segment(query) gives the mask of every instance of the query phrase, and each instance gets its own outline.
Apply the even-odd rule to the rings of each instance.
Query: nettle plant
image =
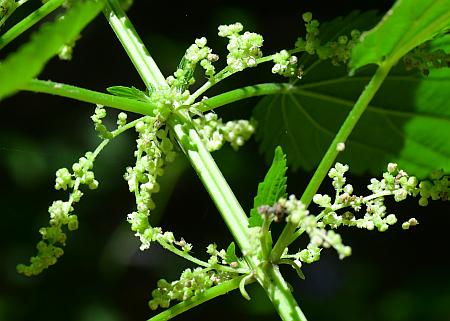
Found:
[[[433,200],[448,201],[450,158],[450,111],[449,107],[450,27],[449,0],[420,0],[398,1],[382,19],[374,12],[355,12],[321,25],[309,12],[301,15],[307,32],[287,49],[268,55],[263,54],[263,35],[248,31],[240,22],[218,27],[218,36],[225,38],[227,52],[223,58],[209,47],[206,38],[200,37],[188,48],[172,76],[164,77],[125,13],[130,4],[116,0],[92,0],[78,1],[50,0],[0,35],[1,49],[57,8],[65,8],[55,20],[42,25],[24,45],[0,63],[0,99],[22,90],[56,95],[96,104],[92,121],[100,139],[98,147],[82,156],[70,167],[57,170],[54,189],[68,191],[68,198],[54,202],[49,208],[50,224],[38,230],[42,238],[37,245],[37,253],[28,264],[18,264],[17,271],[28,276],[36,275],[57,262],[62,255],[68,232],[78,229],[79,225],[74,209],[87,190],[97,188],[98,184],[93,171],[96,158],[113,139],[130,129],[136,131],[135,164],[126,168],[124,176],[137,204],[126,217],[132,231],[141,242],[140,250],[148,250],[153,242],[196,265],[183,271],[178,281],[159,280],[149,299],[150,309],[166,309],[149,320],[167,320],[199,304],[236,289],[247,299],[246,285],[255,281],[262,286],[282,320],[306,320],[279,268],[280,264],[291,265],[303,279],[302,266],[319,260],[324,248],[334,248],[341,259],[351,255],[351,248],[345,244],[336,230],[344,226],[383,232],[400,220],[383,204],[389,197],[399,202],[411,197],[416,197],[421,207]],[[151,197],[160,190],[158,180],[178,154],[185,154],[201,180],[235,240],[225,250],[212,243],[206,248],[209,260],[202,260],[191,254],[192,244],[170,232],[150,224],[149,218],[156,205]],[[102,11],[145,84],[145,90],[121,86],[110,87],[103,93],[56,82],[34,79],[54,55],[68,60],[82,29]],[[254,133],[260,144],[261,150],[272,163],[263,181],[259,184],[252,209],[247,212],[243,210],[210,153],[229,143],[237,151]],[[233,90],[208,98],[204,95],[211,87],[245,69],[257,67],[262,64],[272,64],[272,73],[280,75],[280,82],[259,84]],[[252,119],[224,122],[214,111],[219,107],[254,96],[265,96],[255,108]],[[287,194],[286,181],[287,160],[294,169],[316,170],[301,197]],[[346,179],[346,173],[353,169],[356,174],[367,171],[380,175],[371,179],[365,193],[355,190]],[[0,28],[15,9],[27,1],[0,0]],[[107,115],[106,107],[120,109],[116,128],[112,130],[103,123]],[[335,191],[332,195],[317,194],[319,187],[328,176]],[[404,230],[419,224],[413,217],[399,222]],[[280,235],[272,235],[272,223],[285,225]],[[414,101],[392,99],[394,91],[399,95],[416,97]],[[302,236],[307,238],[306,246],[298,247],[293,243]],[[380,173],[379,159],[387,159],[385,173]],[[218,59],[227,60],[222,69],[216,67]],[[140,115],[129,122],[126,112]],[[377,95],[379,88],[388,94]]]

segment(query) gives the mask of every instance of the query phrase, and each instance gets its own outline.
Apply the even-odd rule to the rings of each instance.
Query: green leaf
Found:
[[[424,77],[414,72],[406,72],[402,65],[393,69],[363,115],[346,144],[345,150],[337,160],[350,164],[352,172],[359,174],[366,172],[376,175],[383,171],[388,162],[397,162],[399,166],[417,176],[424,177],[436,169],[450,170],[450,104],[450,69],[431,70],[429,77]],[[260,150],[265,154],[266,160],[270,162],[272,150],[279,144],[287,155],[289,165],[295,170],[302,169],[308,171],[315,169],[338,130],[375,70],[372,66],[361,69],[357,76],[348,77],[346,67],[334,67],[329,62],[309,62],[305,68],[308,72],[299,84],[283,95],[269,96],[262,99],[254,110],[253,116],[258,122],[256,137],[260,144]],[[432,41],[432,49],[442,49],[450,53],[450,34]],[[332,22],[335,31],[340,34],[339,27]],[[345,17],[341,24],[349,22]],[[353,17],[353,21],[358,21],[357,17]]]
[[[134,87],[118,86],[107,87],[107,91],[113,95],[131,99],[133,99],[145,102],[149,102],[150,98],[142,91]]]
[[[250,213],[249,223],[249,227],[263,226],[263,219],[257,210],[259,206],[266,205],[272,205],[278,201],[282,197],[286,196],[286,183],[287,179],[285,175],[287,170],[286,161],[286,157],[283,152],[281,147],[276,147],[272,164],[264,179],[264,181],[258,185],[258,191],[254,201],[254,206]]]
[[[238,257],[236,256],[235,249],[235,243],[233,242],[231,242],[226,251],[226,254],[224,259],[227,264],[231,264],[233,262],[238,262]]]
[[[366,33],[362,35],[362,42],[354,48],[350,65],[353,71],[354,70],[370,63],[380,64],[384,62],[392,66],[403,56],[415,47],[429,40],[450,28],[450,0],[399,0],[395,4],[387,13],[378,25]]]
[[[337,160],[350,164],[351,171],[359,174],[368,171],[374,175],[384,170],[388,162],[396,162],[402,168],[417,176],[424,177],[437,168],[450,172],[450,89],[450,69],[431,70],[428,78],[398,68],[389,75],[361,118],[356,127],[347,141],[345,150]],[[255,108],[253,116],[258,122],[256,137],[260,142],[260,148],[265,154],[267,161],[274,146],[281,145],[287,154],[289,163],[294,169],[312,170],[317,166],[329,145],[369,79],[370,72],[353,77],[326,77],[327,69],[334,68],[330,65],[323,64],[316,68],[316,72],[323,75],[323,79],[308,83],[304,82],[286,94],[264,97]]]
[[[76,38],[80,32],[101,10],[103,6],[103,1],[87,0],[85,1],[78,1],[73,5],[72,9],[68,10],[63,19],[59,19],[43,26],[33,35],[30,41],[8,56],[0,65],[0,99],[12,94],[22,85],[40,73],[44,66],[52,57],[58,53],[62,46]]]

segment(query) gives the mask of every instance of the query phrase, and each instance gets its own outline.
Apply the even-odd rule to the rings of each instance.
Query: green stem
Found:
[[[171,252],[193,263],[206,268],[212,268],[218,271],[222,271],[232,273],[246,274],[249,273],[249,270],[244,268],[244,269],[235,268],[218,264],[213,266],[207,262],[205,262],[193,256],[186,252],[181,250],[170,244],[160,239],[156,240],[162,247]]]
[[[232,191],[215,162],[188,118],[179,114],[170,119],[169,124],[173,129],[177,139],[206,188],[221,213],[223,218],[241,249],[245,256],[251,250],[251,246],[249,238],[248,223],[247,216]]]
[[[272,302],[282,320],[287,321],[307,321],[291,292],[286,282],[278,271],[277,267],[271,264],[267,264],[260,268],[258,259],[251,255],[252,249],[247,217],[211,155],[206,149],[198,134],[192,126],[190,120],[179,114],[170,119],[169,125],[174,129],[177,139],[216,205],[248,263],[255,272],[258,281],[265,290],[269,298]]]
[[[63,4],[65,0],[50,0],[12,27],[0,37],[0,50],[24,32]]]
[[[303,204],[308,207],[318,189],[334,162],[339,152],[337,145],[340,143],[345,143],[347,139],[356,125],[372,99],[378,90],[391,69],[391,65],[380,65],[373,77],[360,96],[336,135],[324,156],[300,199]],[[296,239],[292,237],[298,227],[288,222],[283,230],[274,247],[271,254],[271,261],[274,262],[278,261],[286,247]]]
[[[147,88],[158,87],[167,87],[165,79],[155,62],[149,54],[145,46],[133,26],[131,22],[117,0],[106,0],[105,2],[104,13],[116,35],[130,58],[136,69],[139,73]]]
[[[218,73],[215,77],[214,81],[208,81],[205,83],[197,90],[192,94],[186,102],[186,104],[190,104],[194,103],[196,99],[214,85],[232,75],[236,74],[236,71],[230,72],[227,66]],[[267,56],[265,56],[257,59],[257,64],[259,64],[272,61],[275,54]],[[263,89],[266,90],[271,94],[270,92],[275,93],[276,87],[268,87]],[[301,51],[298,49],[294,49],[289,51],[291,54]],[[258,88],[250,89],[250,93],[254,93],[254,90],[258,90]],[[246,97],[244,92],[243,95],[241,99],[251,97],[252,95]],[[235,90],[238,92],[242,89],[251,87],[255,86],[250,86]],[[264,95],[263,93],[259,94],[255,94],[252,96],[257,96]],[[288,87],[290,85],[284,84],[279,85]],[[281,90],[284,88],[279,88],[277,89]]]
[[[270,264],[266,264],[265,266],[256,270],[256,276],[259,282],[264,289],[279,315],[284,321],[308,321],[301,310],[294,297],[289,286],[283,277],[279,270],[278,265]]]
[[[252,85],[229,91],[210,98],[205,100],[198,103],[198,109],[202,112],[206,112],[219,107],[244,99],[253,97],[286,93],[291,89],[291,85],[282,83],[264,83],[262,84]]]
[[[279,272],[270,263],[264,270],[259,267],[258,259],[250,254],[252,249],[247,217],[216,164],[192,124],[190,118],[180,112],[172,115],[167,124],[172,127],[178,141],[212,198],[240,247],[249,264],[255,271],[257,278],[276,308],[281,318],[286,321],[305,321],[306,319],[297,304],[286,283]],[[107,0],[108,4],[105,13],[116,33],[119,37],[128,54],[134,63],[145,83],[158,88],[168,86],[163,76],[155,63],[140,42],[140,46],[135,46],[133,40],[137,37],[135,32],[116,0]],[[142,66],[137,63],[140,59],[144,60]]]
[[[14,12],[17,8],[29,0],[21,0],[23,1],[16,2],[10,7],[6,6],[6,8],[2,9],[7,11],[2,12],[3,16],[0,17],[0,29],[6,21]]]
[[[102,93],[74,86],[50,81],[45,81],[34,79],[19,88],[22,90],[40,93],[45,93],[70,98],[85,102],[98,104],[126,111],[147,115],[152,115],[153,107],[147,103],[140,101],[122,97]]]
[[[203,292],[204,293],[199,294],[168,309],[164,311],[149,319],[148,321],[163,321],[168,320],[192,308],[221,295],[227,294],[229,292],[238,288],[242,278],[246,276],[241,276],[228,281],[226,281]]]

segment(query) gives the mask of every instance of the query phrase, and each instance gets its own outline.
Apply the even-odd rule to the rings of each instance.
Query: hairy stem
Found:
[[[30,28],[45,17],[63,4],[65,0],[50,0],[39,8],[23,19],[15,25],[2,35],[0,37],[0,50],[24,32]]]
[[[308,207],[312,199],[335,160],[339,152],[337,145],[340,143],[345,143],[347,139],[356,125],[372,99],[388,74],[392,65],[381,65],[377,70],[373,77],[360,96],[336,135],[316,170],[313,176],[300,199],[303,204]],[[278,261],[286,247],[296,239],[293,236],[297,227],[291,223],[288,223],[283,230],[272,251],[271,256],[271,261],[274,262]]]
[[[102,93],[70,85],[49,81],[44,81],[35,79],[20,87],[20,90],[50,94],[70,98],[81,101],[91,103],[98,104],[126,111],[147,115],[152,115],[153,107],[147,103],[132,99]]]

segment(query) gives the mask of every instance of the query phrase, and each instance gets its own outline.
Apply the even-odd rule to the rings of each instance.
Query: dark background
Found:
[[[0,321],[39,320],[123,321],[128,320],[145,320],[155,313],[146,306],[158,278],[175,279],[188,264],[156,245],[142,253],[124,218],[134,209],[134,201],[122,177],[125,167],[133,164],[134,137],[132,133],[121,136],[108,147],[96,163],[96,174],[101,186],[95,191],[88,191],[76,209],[80,222],[80,230],[70,233],[64,255],[57,264],[37,277],[29,278],[16,274],[15,265],[25,261],[35,253],[34,247],[39,239],[38,228],[48,223],[47,208],[53,200],[67,197],[66,193],[53,191],[54,173],[59,167],[68,167],[87,150],[94,149],[98,141],[89,119],[95,106],[66,99],[29,93],[20,93],[0,103],[0,199],[2,204],[0,227]],[[400,218],[417,217],[421,224],[412,231],[402,231],[399,224],[385,233],[345,229],[341,231],[345,243],[353,247],[353,256],[341,262],[334,251],[324,251],[320,261],[304,269],[306,280],[302,282],[289,268],[284,271],[294,290],[299,303],[309,320],[381,320],[392,321],[415,320],[450,320],[450,285],[447,228],[449,224],[448,207],[439,204],[420,209],[414,200],[405,204],[390,204]],[[224,56],[224,42],[216,36],[217,25],[241,21],[247,29],[263,34],[265,38],[264,52],[270,53],[292,45],[296,38],[304,33],[300,17],[302,12],[311,11],[322,21],[358,10],[376,9],[383,13],[391,6],[391,1],[340,1],[338,6],[334,1],[277,1],[267,5],[260,2],[214,1],[189,3],[137,1],[128,13],[138,31],[165,75],[172,73],[184,51],[195,38],[206,36],[211,46]],[[207,243],[216,242],[222,248],[229,244],[231,237],[206,192],[184,158],[180,156],[163,177],[161,193],[156,198],[158,208],[152,215],[152,222],[194,243],[194,254],[202,256]],[[144,87],[104,18],[100,15],[84,32],[77,45],[72,62],[51,61],[39,77],[102,91],[113,85]],[[268,169],[253,139],[237,153],[227,147],[213,155],[246,211],[250,208],[259,182]],[[248,302],[237,292],[211,301],[180,316],[178,320],[206,319],[225,320],[276,320],[277,316],[260,287],[253,285],[248,287],[252,300]],[[216,92],[239,86],[270,80],[272,76],[263,67],[261,71],[250,71],[221,84]],[[226,120],[248,116],[257,100],[249,100],[218,111]],[[289,172],[288,188],[290,193],[301,194],[311,173]],[[362,194],[370,177],[349,177]],[[28,32],[1,53],[1,59],[29,37]],[[19,9],[18,15],[27,14],[34,4]]]

